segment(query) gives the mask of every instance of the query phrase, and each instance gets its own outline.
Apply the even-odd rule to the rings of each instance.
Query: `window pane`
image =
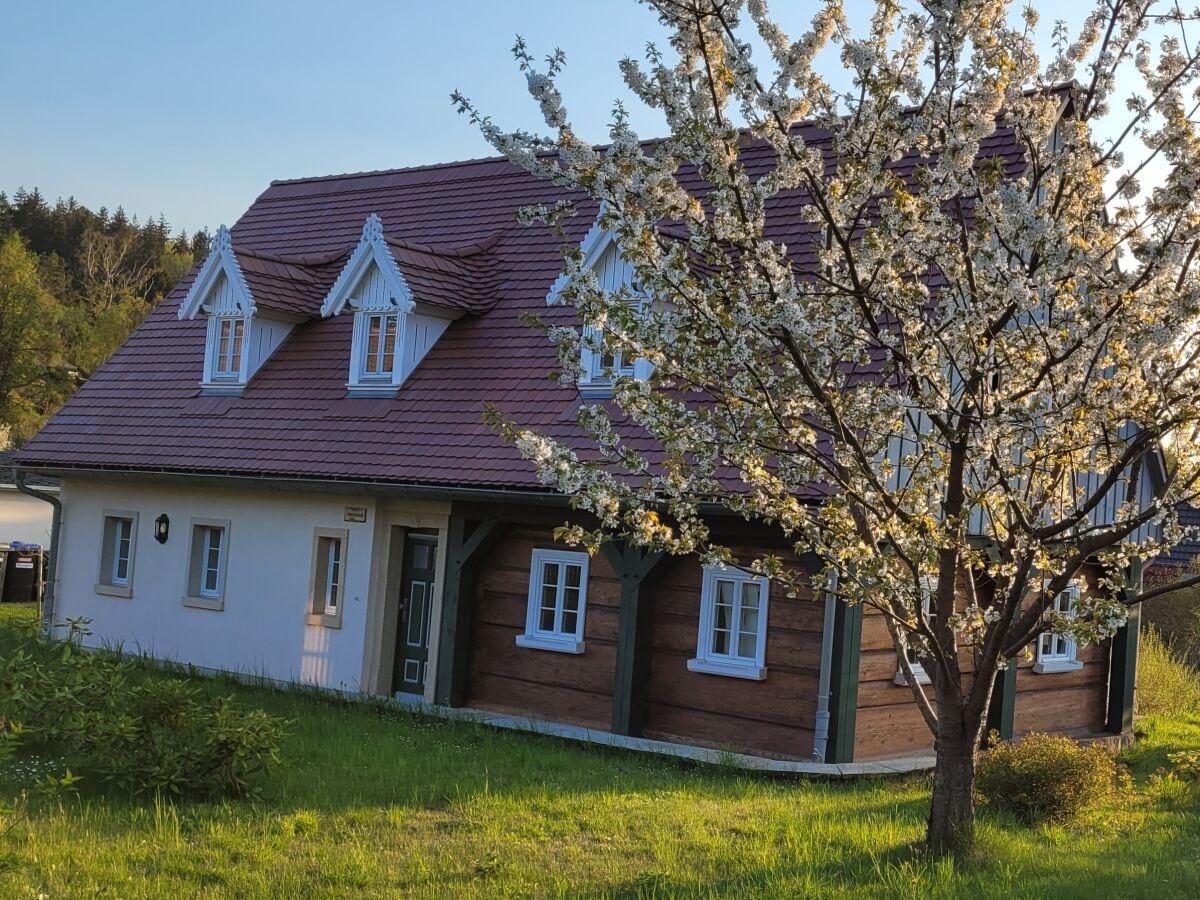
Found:
[[[726,631],[715,631],[713,635],[713,650],[714,654],[729,655],[730,639],[730,632]]]
[[[368,317],[367,324],[368,332],[365,365],[365,371],[370,374],[379,374],[379,362],[378,358],[381,336],[380,332],[382,323],[380,316],[373,315]]]
[[[748,659],[755,659],[757,655],[757,634],[753,632],[746,632],[744,631],[739,634],[738,650],[737,655]]]
[[[565,634],[573,635],[577,632],[578,620],[578,615],[577,611],[564,611],[562,621],[561,632]]]
[[[219,341],[217,361],[217,367],[218,371],[223,373],[228,372],[228,359],[230,348],[230,330],[231,322],[228,320],[222,320],[219,324]]]
[[[381,356],[382,360],[380,372],[390,374],[394,367],[394,356],[395,340],[398,316],[390,315],[385,318],[385,326],[384,339]]]
[[[241,320],[234,320],[232,323],[232,330],[233,334],[231,360],[233,364],[231,368],[235,370],[240,368],[240,361],[242,350],[244,322]]]
[[[754,606],[743,606],[741,613],[740,631],[756,635],[759,627],[759,611],[756,602]]]
[[[577,565],[567,565],[565,575],[565,583],[566,587],[579,588],[581,579],[581,567]]]

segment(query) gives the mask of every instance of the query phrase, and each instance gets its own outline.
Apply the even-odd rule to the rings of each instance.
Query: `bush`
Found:
[[[19,732],[21,743],[49,747],[84,778],[107,782],[133,793],[163,792],[192,797],[238,796],[251,792],[253,778],[278,762],[286,722],[262,711],[238,707],[227,698],[209,698],[184,681],[139,676],[133,663],[113,653],[81,650],[82,623],[71,622],[65,642],[46,641],[31,630],[26,641],[0,663],[0,721],[8,721]]]
[[[1172,644],[1176,655],[1194,667],[1200,667],[1200,586],[1184,589],[1154,598],[1145,604],[1143,611],[1144,624],[1155,628],[1167,644]],[[1165,579],[1159,579],[1157,583],[1200,574],[1200,559],[1186,569]]]
[[[1151,625],[1143,631],[1140,639],[1137,682],[1137,712],[1142,715],[1157,715],[1173,717],[1200,713],[1200,672],[1186,663],[1177,652],[1175,645]]]
[[[1070,819],[1113,794],[1117,785],[1118,775],[1115,759],[1100,745],[1083,746],[1066,737],[1033,733],[1016,742],[1001,742],[981,756],[977,769],[977,791],[989,806],[1009,811],[1027,824],[1059,822]]]

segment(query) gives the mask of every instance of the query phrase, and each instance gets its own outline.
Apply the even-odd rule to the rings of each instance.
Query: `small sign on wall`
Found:
[[[365,523],[367,519],[367,508],[359,506],[346,506],[344,509],[344,522]]]
[[[23,559],[19,558],[15,564],[15,569],[34,569],[34,563],[32,559]]]

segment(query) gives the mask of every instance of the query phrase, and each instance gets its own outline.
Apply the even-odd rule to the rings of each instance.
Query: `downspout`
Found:
[[[52,635],[59,540],[62,516],[62,503],[58,496],[32,488],[25,483],[24,474],[21,470],[13,467],[16,488],[22,493],[51,504],[53,510],[51,536],[45,586],[42,603],[42,630],[44,635],[48,637]]]
[[[832,660],[836,605],[836,573],[831,573],[829,585],[825,593],[825,609],[823,625],[818,692],[815,722],[813,756],[814,762],[824,762],[829,732],[832,671]]]

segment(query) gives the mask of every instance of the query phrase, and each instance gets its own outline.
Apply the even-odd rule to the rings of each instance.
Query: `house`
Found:
[[[573,418],[581,397],[605,394],[604,367],[587,358],[579,388],[554,382],[555,348],[522,317],[537,311],[551,324],[573,323],[573,311],[552,302],[561,269],[561,239],[546,228],[516,223],[519,206],[555,200],[557,189],[496,158],[391,171],[273,182],[230,231],[221,229],[208,256],[24,449],[19,464],[63,479],[62,549],[53,616],[90,618],[93,640],[213,669],[486,710],[614,733],[781,758],[843,762],[927,754],[932,741],[906,686],[899,684],[896,654],[880,617],[822,595],[789,599],[763,578],[614,544],[592,557],[555,541],[554,528],[573,516],[564,498],[539,485],[530,466],[483,421],[485,404],[562,439],[584,441]],[[1111,642],[1080,649],[1060,638],[1044,641],[998,684],[991,723],[1005,735],[1045,729],[1092,735],[1130,731],[1136,620]],[[595,205],[582,201],[567,233],[612,287],[630,278],[615,245],[593,228]],[[712,526],[742,554],[779,546],[772,532],[718,516]],[[799,216],[780,216],[775,231],[802,257],[810,246]],[[1012,136],[997,132],[986,152],[1019,166]]]

